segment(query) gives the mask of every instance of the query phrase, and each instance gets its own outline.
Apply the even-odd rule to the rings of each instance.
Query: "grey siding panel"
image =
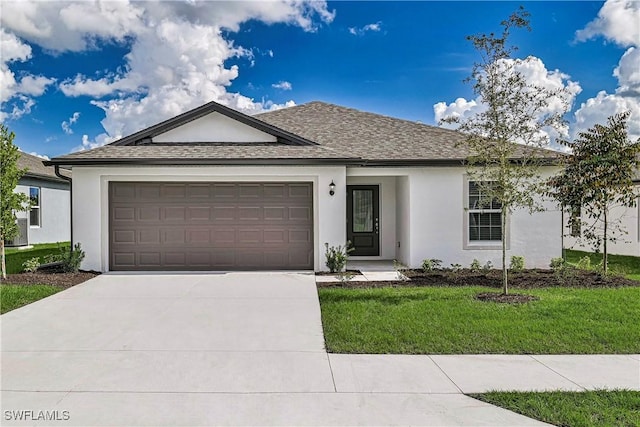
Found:
[[[234,183],[222,182],[111,182],[109,186],[109,222],[110,270],[208,270],[313,269],[313,198],[312,183],[259,182]]]

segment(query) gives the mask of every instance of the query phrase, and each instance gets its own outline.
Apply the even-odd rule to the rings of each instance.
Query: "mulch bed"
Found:
[[[491,302],[513,304],[520,304],[527,303],[533,301],[539,300],[539,298],[535,296],[530,295],[518,294],[508,294],[489,292],[487,293],[481,293],[476,295],[476,299],[486,302]]]
[[[82,271],[75,273],[68,273],[52,271],[39,271],[35,273],[27,273],[11,274],[7,275],[6,283],[10,284],[27,285],[25,286],[40,284],[51,285],[64,288],[68,288],[84,282],[100,274],[96,272]]]
[[[477,272],[469,269],[462,269],[457,271],[447,270],[440,270],[426,273],[421,270],[403,270],[402,273],[410,280],[402,281],[390,281],[374,282],[358,281],[318,283],[318,287],[345,287],[350,288],[367,287],[371,288],[386,287],[455,286],[481,286],[502,289],[501,270],[494,270]],[[633,280],[620,276],[613,275],[605,277],[594,271],[578,270],[573,270],[560,279],[553,270],[533,269],[517,272],[509,272],[509,287],[519,289],[531,289],[551,287],[585,287],[590,288],[640,286],[640,281]]]

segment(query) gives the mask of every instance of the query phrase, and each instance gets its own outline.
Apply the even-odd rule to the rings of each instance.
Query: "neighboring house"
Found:
[[[636,201],[636,206],[630,208],[618,206],[612,208],[609,214],[609,218],[610,224],[618,223],[625,234],[615,233],[616,242],[608,242],[608,253],[621,255],[640,256],[640,197]],[[587,242],[577,237],[583,230],[567,230],[564,244],[565,248],[593,252],[594,248]],[[637,190],[640,195],[640,178],[633,181],[635,182]],[[598,223],[598,229],[602,232],[602,224]]]
[[[506,237],[500,235],[499,209],[476,209],[477,187],[469,182],[463,162],[468,154],[456,144],[464,137],[458,132],[320,102],[319,101],[250,117],[213,102],[114,142],[109,145],[52,159],[47,164],[73,168],[73,240],[81,242],[86,254],[82,268],[97,270],[170,270],[325,269],[325,245],[342,245],[349,239],[355,246],[352,259],[396,259],[409,266],[418,267],[425,258],[440,258],[446,267],[451,263],[469,264],[474,259],[499,265],[502,238],[508,239],[509,255],[524,255],[530,267],[547,267],[551,258],[561,256],[561,212],[555,209],[533,214],[523,210],[511,214]],[[544,151],[552,160],[557,154]]]
[[[21,152],[17,162],[18,167],[27,171],[19,181],[15,191],[27,194],[33,202],[30,210],[16,213],[20,234],[12,241],[8,242],[7,246],[22,246],[40,243],[49,243],[70,241],[70,185],[68,181],[56,175],[53,167],[43,165],[41,158]],[[69,171],[63,171],[63,176],[70,177]]]

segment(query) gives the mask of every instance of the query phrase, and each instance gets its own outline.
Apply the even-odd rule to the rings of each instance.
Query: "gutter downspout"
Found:
[[[71,248],[73,249],[74,242],[73,235],[73,191],[72,178],[65,176],[60,173],[60,167],[56,164],[54,167],[54,171],[56,176],[68,182],[70,187],[70,240]]]

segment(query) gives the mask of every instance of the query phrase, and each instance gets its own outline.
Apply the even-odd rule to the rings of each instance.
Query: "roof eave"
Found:
[[[222,159],[187,159],[165,158],[154,158],[142,159],[138,158],[120,159],[54,159],[47,161],[47,165],[73,166],[96,166],[107,165],[114,166],[118,165],[125,166],[137,165],[170,166],[224,166],[231,165],[246,166],[262,165],[266,166],[271,165],[326,165],[330,164],[343,165],[350,165],[361,164],[363,160],[356,158],[256,158],[248,159],[244,158]]]

